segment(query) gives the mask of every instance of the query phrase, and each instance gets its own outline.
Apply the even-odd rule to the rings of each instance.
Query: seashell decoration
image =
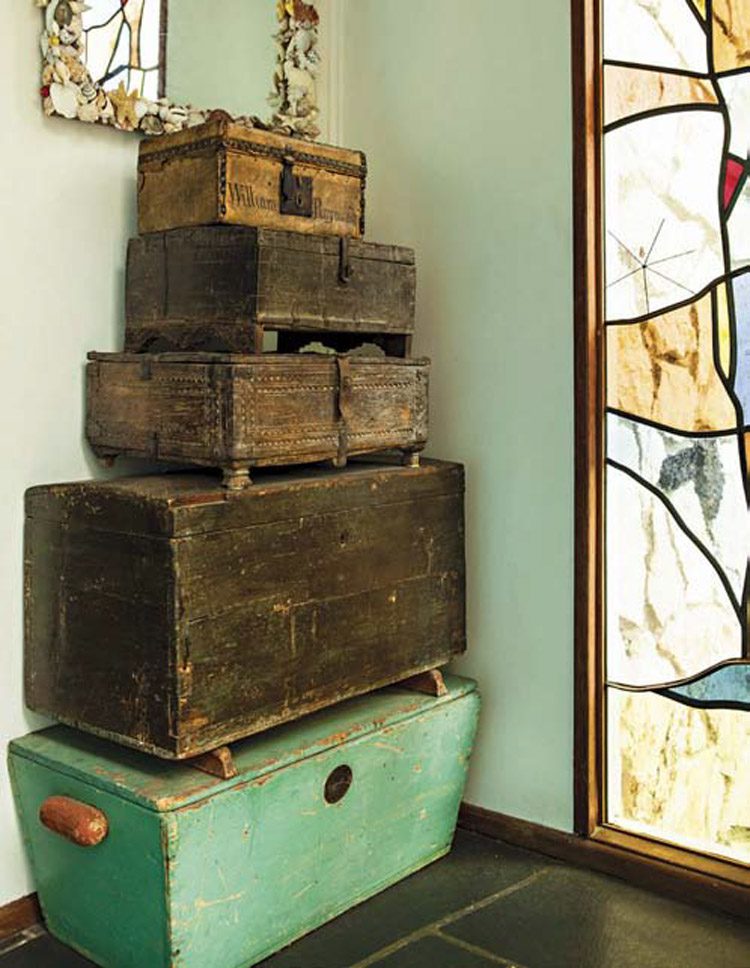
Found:
[[[147,114],[141,121],[139,126],[141,130],[148,135],[156,136],[164,133],[164,124],[157,115]]]
[[[81,85],[79,89],[79,101],[82,103],[92,103],[96,102],[98,93],[96,86],[89,81],[87,81]]]
[[[73,83],[81,85],[84,84],[91,84],[88,74],[85,67],[79,59],[67,52],[63,52],[62,57],[68,68],[70,73],[70,78]]]
[[[78,109],[78,90],[74,85],[57,82],[53,82],[49,87],[49,94],[55,112],[66,118],[76,118]]]
[[[82,14],[89,8],[83,0],[32,0],[44,13],[44,27],[40,40],[42,58],[41,91],[43,111],[48,116],[56,115],[153,135],[175,132],[204,123],[213,111],[171,104],[166,98],[156,102],[141,98],[136,91],[127,92],[122,84],[114,92],[98,88],[85,65]],[[313,140],[321,134],[317,124],[318,110],[315,94],[315,80],[319,71],[318,30],[319,16],[314,4],[298,0],[277,0],[277,65],[273,80],[274,89],[268,100],[274,112],[269,124],[253,116],[233,117],[234,122]]]
[[[95,100],[89,102],[79,103],[76,116],[80,120],[86,123],[96,123],[99,119],[99,112]]]
[[[61,27],[69,26],[74,16],[72,9],[68,0],[60,0],[54,11],[54,16],[55,22]]]

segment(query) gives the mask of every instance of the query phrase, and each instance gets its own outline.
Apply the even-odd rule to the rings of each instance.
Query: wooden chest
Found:
[[[59,938],[106,968],[248,968],[309,931],[450,851],[478,716],[479,700],[472,681],[447,677],[448,695],[438,699],[393,688],[357,699],[237,745],[234,750],[239,776],[224,781],[205,776],[182,764],[168,764],[59,726],[12,742],[9,757],[14,791],[47,928]],[[64,810],[83,819],[69,841],[70,824],[53,822]]]
[[[444,664],[465,648],[463,473],[460,465],[430,461],[418,469],[358,462],[341,471],[264,472],[256,486],[237,493],[227,492],[208,474],[172,474],[35,487],[26,496],[25,599],[26,702],[33,711],[169,758],[187,758],[344,699]]]
[[[315,339],[343,352],[365,342],[376,342],[391,356],[408,356],[414,325],[416,276],[414,250],[332,237],[228,226],[212,226],[145,235],[130,241],[127,264],[125,349],[130,352],[174,350],[228,351],[242,353],[262,353],[264,331],[278,331],[278,351],[291,353]]]
[[[245,487],[250,467],[334,460],[341,466],[348,456],[398,448],[413,462],[427,441],[429,361],[424,360],[304,354],[248,356],[216,354],[90,354],[87,370],[87,437],[95,453],[100,457],[129,456],[221,467],[229,488]]]
[[[139,159],[138,218],[140,233],[197,225],[226,224],[269,227],[297,232],[357,237],[364,233],[366,159],[362,152],[313,143],[247,127],[222,118],[173,134],[141,141]]]

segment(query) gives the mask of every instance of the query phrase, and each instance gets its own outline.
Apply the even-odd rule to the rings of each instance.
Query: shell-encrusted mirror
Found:
[[[217,108],[248,125],[313,139],[319,137],[316,83],[320,62],[318,39],[319,14],[315,4],[296,0],[33,0],[43,11],[41,95],[44,113],[151,135],[170,133],[202,123]]]

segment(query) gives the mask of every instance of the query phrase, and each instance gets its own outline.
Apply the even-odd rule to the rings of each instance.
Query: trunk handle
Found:
[[[97,808],[65,796],[51,796],[42,803],[39,813],[40,822],[51,831],[82,847],[93,847],[99,845],[108,835],[109,825],[105,814]]]

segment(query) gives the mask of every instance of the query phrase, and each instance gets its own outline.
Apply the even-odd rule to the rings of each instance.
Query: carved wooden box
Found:
[[[87,438],[98,457],[129,456],[221,467],[228,487],[244,487],[251,467],[312,462],[333,459],[341,466],[348,456],[398,448],[414,463],[428,436],[428,360],[304,354],[247,356],[217,354],[90,354],[87,370]]]
[[[461,465],[430,461],[415,469],[365,461],[338,471],[261,472],[259,484],[238,493],[227,492],[211,474],[172,474],[34,487],[27,492],[25,566],[26,701],[29,707],[66,723],[169,758],[190,757],[349,697],[442,665],[465,648],[463,476]]]
[[[226,781],[203,775],[186,765],[164,762],[58,726],[12,742],[10,749],[10,774],[47,929],[97,963],[112,968],[229,968],[254,965],[302,935],[450,851],[478,718],[479,698],[472,681],[447,676],[448,695],[436,698],[392,688],[356,699],[239,744],[233,749],[238,775]],[[62,797],[83,816],[95,816],[107,837],[86,847],[46,824],[50,806]]]
[[[317,339],[338,350],[346,350],[365,342],[377,343],[391,356],[408,356],[414,325],[416,277],[414,253],[411,249],[332,237],[229,226],[212,226],[144,235],[129,242],[127,270],[125,350],[130,351],[196,350],[262,353],[264,331],[278,331],[278,351],[292,352]]]
[[[197,225],[226,224],[268,227],[306,233],[358,237],[364,233],[366,159],[361,152],[301,140],[251,128],[219,118],[180,132],[141,141],[139,159],[138,218],[140,233]]]

